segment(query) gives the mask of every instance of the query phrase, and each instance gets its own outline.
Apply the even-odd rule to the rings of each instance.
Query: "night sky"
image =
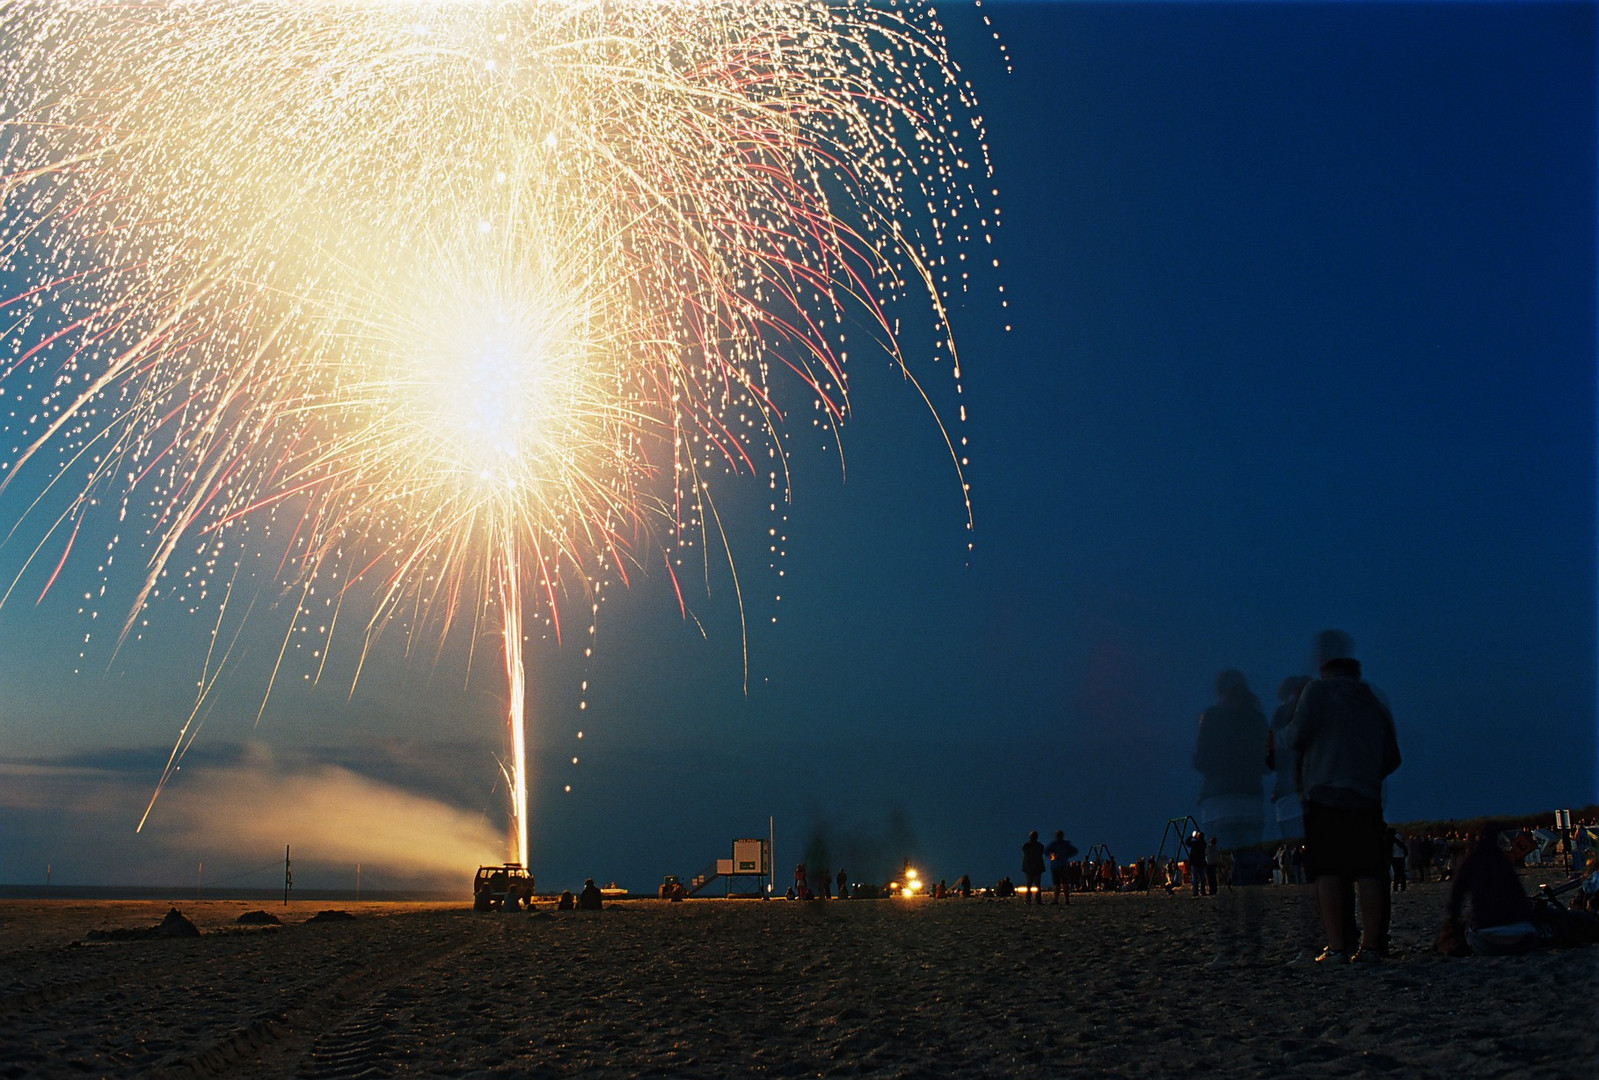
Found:
[[[533,865],[541,888],[575,887],[586,876],[652,890],[663,874],[691,875],[773,821],[779,869],[808,854],[865,881],[915,858],[933,878],[1014,876],[1026,831],[1063,829],[1082,848],[1104,843],[1123,860],[1155,852],[1167,819],[1197,812],[1193,738],[1218,670],[1239,667],[1270,712],[1279,679],[1308,671],[1314,632],[1341,627],[1392,706],[1405,763],[1387,786],[1390,821],[1525,812],[1596,802],[1595,8],[1588,4],[990,4],[941,8],[953,52],[981,99],[1002,207],[999,262],[953,313],[963,390],[925,354],[925,301],[899,304],[911,366],[969,449],[974,528],[968,533],[959,477],[926,407],[885,358],[852,351],[852,410],[842,449],[795,437],[793,507],[774,523],[759,480],[722,482],[750,630],[747,691],[737,607],[722,573],[682,620],[663,574],[604,598],[589,660],[583,625],[529,655],[536,746]],[[245,674],[225,688],[143,835],[133,833],[199,676],[205,621],[171,613],[110,664],[101,650],[73,674],[85,628],[70,592],[32,606],[32,592],[0,613],[0,882],[157,883],[272,885],[292,844],[298,885],[347,885],[360,861],[366,888],[466,880],[504,820],[494,755],[504,750],[498,664],[382,645],[352,696],[337,683],[277,690],[257,725],[260,690]],[[785,537],[780,578],[763,553],[771,526]],[[262,656],[282,639],[279,621],[262,631]],[[8,579],[22,555],[3,548]]]

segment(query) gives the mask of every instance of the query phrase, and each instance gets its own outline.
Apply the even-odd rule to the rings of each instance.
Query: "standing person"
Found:
[[[1205,888],[1204,883],[1207,875],[1206,864],[1206,851],[1207,845],[1204,833],[1196,829],[1191,835],[1187,844],[1188,866],[1192,888],[1192,895],[1197,896],[1204,895]]]
[[[1218,886],[1218,877],[1221,866],[1221,852],[1217,838],[1213,834],[1207,841],[1205,856],[1206,880],[1208,893],[1213,896],[1217,894]]]
[[[1390,843],[1391,887],[1393,892],[1406,891],[1407,884],[1406,865],[1408,853],[1408,845],[1396,828],[1389,828]]]
[[[836,877],[838,893],[838,898],[842,900],[849,900],[848,885],[848,876],[846,870],[842,868],[838,872]]]
[[[1299,696],[1311,679],[1305,676],[1289,676],[1280,683],[1277,690],[1278,705],[1270,721],[1270,732],[1266,746],[1265,765],[1275,773],[1270,797],[1280,837],[1285,840],[1300,840],[1303,836],[1303,811],[1297,788],[1298,755],[1287,741],[1286,730],[1292,719]]]
[[[1249,687],[1242,672],[1228,668],[1217,674],[1215,683],[1216,703],[1202,713],[1192,763],[1203,779],[1199,800],[1199,813],[1202,829],[1217,839],[1222,849],[1230,851],[1260,842],[1263,823],[1263,775],[1266,770],[1260,752],[1269,731],[1262,706]]]
[[[1054,893],[1054,904],[1060,904],[1064,894],[1064,902],[1069,904],[1071,891],[1069,877],[1070,871],[1069,864],[1072,857],[1079,850],[1072,843],[1064,838],[1063,830],[1056,830],[1053,840],[1045,849],[1050,871]]]
[[[1427,881],[1427,865],[1430,858],[1430,845],[1427,839],[1419,834],[1413,834],[1408,842],[1408,871],[1417,877],[1418,882],[1423,883]]]
[[[1383,888],[1388,859],[1388,833],[1382,815],[1383,782],[1401,763],[1392,714],[1362,676],[1360,663],[1349,655],[1353,642],[1339,631],[1328,631],[1320,637],[1324,648],[1320,676],[1304,689],[1289,728],[1289,740],[1300,756],[1300,792],[1304,805],[1306,857],[1327,941],[1317,963],[1380,961],[1387,890]],[[1361,925],[1359,947],[1352,941],[1345,911],[1351,892],[1357,895]]]
[[[1023,859],[1021,869],[1024,877],[1026,892],[1025,902],[1030,903],[1036,902],[1041,903],[1041,882],[1045,867],[1045,846],[1039,842],[1037,830],[1032,830],[1022,848]]]

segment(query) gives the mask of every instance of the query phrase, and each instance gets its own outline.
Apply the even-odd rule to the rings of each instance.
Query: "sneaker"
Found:
[[[1349,963],[1360,965],[1377,965],[1382,963],[1382,957],[1373,949],[1363,949],[1358,950],[1354,955],[1349,958]]]
[[[1337,966],[1351,963],[1351,956],[1343,951],[1327,947],[1314,959],[1314,963],[1320,966]]]

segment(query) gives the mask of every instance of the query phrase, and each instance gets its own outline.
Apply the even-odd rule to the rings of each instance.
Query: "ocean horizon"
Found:
[[[45,885],[0,884],[0,900],[33,900],[254,901],[283,903],[284,888],[208,887],[160,885]],[[461,889],[423,888],[409,889],[293,888],[288,891],[288,901],[403,902],[430,902],[459,900],[468,906],[471,901],[471,887],[469,882]]]

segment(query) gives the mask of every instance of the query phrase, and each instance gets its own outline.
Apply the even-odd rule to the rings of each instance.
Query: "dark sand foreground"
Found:
[[[872,1076],[1285,1077],[1590,1078],[1599,1075],[1599,946],[1510,958],[1443,959],[1429,949],[1443,899],[1435,884],[1399,896],[1394,939],[1407,956],[1378,968],[1291,966],[1299,907],[1292,889],[1256,888],[1209,900],[1179,895],[1081,897],[1062,909],[980,900],[801,903],[715,900],[613,903],[600,913],[475,914],[458,906],[385,904],[345,905],[352,922],[307,923],[322,904],[273,905],[282,929],[242,929],[234,920],[259,902],[178,903],[205,934],[193,939],[86,943],[88,930],[154,925],[168,905],[137,902],[0,902],[0,1077],[675,1076]],[[1220,922],[1231,922],[1238,965],[1212,970]],[[1259,934],[1246,928],[1251,908],[1259,915]]]

